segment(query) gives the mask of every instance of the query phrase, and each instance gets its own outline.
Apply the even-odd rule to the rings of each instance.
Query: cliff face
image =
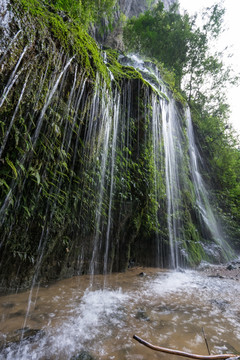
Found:
[[[124,45],[122,39],[122,28],[123,24],[121,18],[123,14],[126,18],[130,18],[134,16],[138,16],[153,6],[158,3],[159,0],[153,0],[150,2],[146,0],[118,0],[118,6],[114,14],[114,20],[112,25],[113,29],[110,31],[106,30],[109,25],[107,21],[103,20],[103,24],[102,28],[105,28],[105,33],[100,33],[98,27],[92,29],[92,36],[99,42],[106,46],[120,50],[124,50]],[[163,2],[166,9],[176,2],[176,0],[164,0]]]
[[[134,16],[137,16],[147,10],[149,7],[146,0],[139,0],[141,1],[135,0],[126,1],[128,0],[119,0],[119,5],[122,12],[126,17],[130,18]],[[158,2],[158,0],[154,0],[151,5],[153,5]]]
[[[4,10],[0,62],[0,228],[0,269],[2,289],[29,287],[37,281],[43,282],[83,273],[93,273],[125,270],[129,264],[172,266],[199,263],[202,258],[210,259],[215,251],[221,259],[221,245],[202,245],[202,238],[189,166],[188,143],[185,119],[186,115],[182,104],[175,100],[159,75],[158,69],[139,60],[135,71],[135,60],[121,57],[121,65],[118,60],[118,53],[112,50],[102,52],[96,42],[76,24],[40,0],[34,0],[30,3],[23,0],[14,0]]]
[[[129,18],[133,16],[137,16],[145,11],[151,6],[152,6],[159,2],[156,0],[151,1],[151,5],[150,2],[146,0],[119,0],[119,5],[122,12]],[[176,2],[176,0],[163,0],[164,5],[167,10],[172,4]]]
[[[156,263],[155,248],[155,238],[149,239],[149,234],[154,232],[156,202],[146,195],[153,187],[153,175],[151,166],[150,143],[145,143],[145,126],[150,127],[146,112],[144,96],[152,93],[151,87],[144,82],[140,74],[131,68],[122,66],[117,62],[115,53],[102,54],[96,43],[89,35],[38,0],[30,3],[14,0],[4,8],[4,22],[1,52],[0,95],[0,117],[1,121],[0,138],[0,269],[2,289],[31,286],[32,281],[45,281],[88,272],[124,271],[132,257],[136,262],[142,258],[141,251],[133,249],[133,243],[141,232],[142,246],[147,249],[149,255],[144,257],[146,263]],[[144,173],[149,179],[145,184]],[[143,226],[142,221],[148,219]]]

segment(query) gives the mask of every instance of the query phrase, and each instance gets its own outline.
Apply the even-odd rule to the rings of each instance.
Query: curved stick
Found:
[[[135,334],[132,338],[136,340],[147,347],[148,347],[153,350],[171,354],[175,355],[182,356],[189,358],[195,359],[206,360],[218,360],[229,359],[229,360],[232,358],[239,359],[234,357],[237,356],[232,354],[213,355],[209,355],[207,356],[194,354],[183,352],[184,351],[174,350],[170,349],[153,345],[150,343],[142,339],[136,335]]]

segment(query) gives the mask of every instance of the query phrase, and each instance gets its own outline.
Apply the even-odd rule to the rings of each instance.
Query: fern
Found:
[[[14,174],[15,178],[19,177],[18,176],[17,170],[15,166],[14,165],[11,160],[8,159],[10,158],[7,158],[5,159],[7,163],[11,168]]]

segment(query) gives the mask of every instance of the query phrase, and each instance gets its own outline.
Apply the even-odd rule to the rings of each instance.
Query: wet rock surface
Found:
[[[123,25],[120,20],[121,13],[125,15],[127,19],[135,16],[137,17],[149,9],[149,7],[152,7],[158,3],[158,0],[154,0],[150,2],[146,0],[118,0],[118,11],[115,12],[114,17],[114,23],[113,30],[109,32],[110,31],[105,31],[105,35],[101,35],[98,27],[93,28],[92,36],[98,41],[106,46],[108,46],[121,51],[124,51],[125,49],[123,41]],[[166,10],[177,1],[175,0],[163,0],[164,6]],[[108,21],[105,25],[106,30],[109,26]],[[102,26],[101,29],[102,32]]]
[[[135,317],[137,317],[135,318],[143,321],[150,321],[150,319],[147,313],[144,309],[138,309],[138,310]]]
[[[94,357],[89,353],[85,351],[82,351],[80,354],[75,356],[70,359],[73,360],[96,360],[96,358]]]
[[[31,342],[34,342],[45,335],[45,332],[41,329],[30,329],[32,328],[25,327],[25,328],[14,330],[16,331],[10,332],[7,336],[3,336],[0,340],[0,349],[2,349],[14,343],[20,343],[20,341],[27,340]]]
[[[120,0],[119,3],[121,10],[128,18],[131,18],[133,16],[139,16],[139,14],[144,12],[145,11],[149,8],[149,1],[143,0]],[[168,8],[175,3],[175,0],[163,0],[164,5],[166,9],[170,9]],[[158,3],[158,0],[155,0],[151,1],[151,6],[152,6]]]
[[[205,264],[201,266],[198,270],[203,272],[209,277],[214,277],[222,279],[230,279],[240,281],[240,260],[238,259],[226,264],[216,265]]]

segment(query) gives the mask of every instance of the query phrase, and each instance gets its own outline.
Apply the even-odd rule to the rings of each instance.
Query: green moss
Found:
[[[149,82],[144,79],[140,72],[135,69],[134,67],[130,66],[121,65],[118,61],[119,53],[118,51],[110,49],[106,50],[108,66],[114,77],[115,82],[119,88],[120,90],[121,88],[121,82],[127,80],[125,79],[139,80],[143,83],[142,84],[148,87],[159,96],[169,101],[169,98],[162,92],[158,90],[157,90],[152,86],[151,86]]]
[[[95,40],[89,35],[79,21],[70,17],[65,13],[58,11],[57,7],[48,4],[43,0],[12,0],[13,4],[18,6],[14,8],[20,18],[24,18],[24,23],[32,37],[32,28],[43,33],[49,32],[52,36],[54,41],[58,42],[70,56],[75,56],[78,63],[80,63],[88,75],[93,79],[98,71],[110,86],[110,78],[109,69],[112,73],[116,84],[120,89],[122,80],[131,79],[135,80],[138,79],[147,86],[150,84],[144,80],[142,76],[137,70],[130,66],[124,66],[118,63],[118,59],[119,53],[111,49],[106,50],[107,56],[107,67],[104,63],[101,51]],[[161,71],[168,82],[168,86],[173,90],[172,79],[168,72],[161,66]],[[175,89],[173,93],[182,101],[181,97]],[[158,92],[158,95],[169,100],[165,94]],[[156,92],[153,88],[151,89]]]
[[[132,79],[139,79],[143,82],[146,83],[139,72],[135,69],[133,67],[121,65],[118,61],[119,53],[118,51],[110,49],[106,50],[108,66],[113,75],[116,82],[120,82],[121,80]]]
[[[119,64],[118,60],[119,52],[109,49],[106,51],[107,55],[108,69],[103,60],[100,49],[95,41],[86,31],[79,21],[72,19],[67,13],[59,12],[58,8],[48,4],[43,0],[12,0],[14,5],[18,5],[13,9],[18,12],[18,16],[25,18],[24,22],[32,36],[32,27],[37,31],[45,32],[48,31],[52,34],[54,40],[60,44],[70,56],[75,56],[78,63],[80,63],[85,70],[87,75],[94,79],[98,71],[110,87],[110,77],[109,70],[112,72],[115,82],[120,89],[121,81],[125,79],[138,79],[147,86],[150,84],[144,80],[141,74],[132,67]],[[172,74],[161,65],[157,64],[163,77],[164,81],[167,81],[166,85],[172,90],[175,98],[183,103],[184,99],[179,92],[175,90],[175,80]],[[158,91],[157,94],[169,101],[168,97],[163,93]],[[156,92],[154,88],[151,89]]]
[[[71,257],[83,251],[87,263],[91,257],[91,248],[96,230],[104,240],[108,218],[109,192],[111,185],[111,150],[107,158],[102,202],[100,211],[101,221],[101,231],[96,228],[96,211],[99,201],[99,183],[101,179],[101,138],[100,130],[102,118],[101,101],[107,96],[112,96],[111,88],[119,88],[120,106],[119,137],[117,141],[114,176],[115,186],[112,204],[112,224],[111,251],[112,265],[115,270],[124,269],[131,256],[141,253],[142,262],[147,255],[149,261],[156,256],[156,237],[161,242],[164,249],[169,248],[168,240],[164,156],[164,144],[159,150],[159,161],[161,168],[155,162],[153,148],[151,95],[155,90],[143,78],[142,74],[130,66],[123,66],[118,62],[119,52],[110,49],[106,49],[106,57],[101,55],[101,51],[96,43],[77,22],[56,9],[53,5],[49,6],[44,0],[12,0],[14,10],[22,22],[23,35],[19,40],[16,52],[9,56],[10,62],[6,60],[5,73],[1,75],[5,85],[24,47],[29,44],[24,60],[24,66],[17,82],[1,110],[0,135],[5,136],[8,122],[13,115],[25,81],[29,78],[5,151],[4,162],[0,172],[0,198],[4,202],[13,181],[16,185],[9,201],[3,232],[6,239],[5,251],[11,253],[14,258],[27,262],[30,268],[37,259],[39,238],[46,238],[44,261],[66,258],[66,249],[72,248]],[[183,247],[189,255],[189,264],[195,264],[199,262],[203,253],[196,227],[195,199],[188,167],[188,145],[184,149],[184,162],[180,172],[181,197],[179,210],[182,221],[180,231],[183,236]],[[34,152],[31,152],[33,135],[40,115],[50,92],[68,57],[75,57],[65,74],[61,85],[54,95],[44,115],[44,122]],[[158,64],[161,73],[165,74],[164,85],[174,89],[175,79]],[[70,97],[72,90],[75,96],[79,93],[85,80],[84,94],[78,109],[75,108],[76,100],[72,101]],[[92,111],[94,93],[99,106],[89,126],[89,115]],[[97,126],[91,141],[85,139],[90,126]],[[187,144],[186,138],[187,134],[183,131],[182,142]],[[109,92],[104,92],[105,87],[104,80],[109,85]],[[109,70],[113,73],[114,81],[110,80]],[[24,155],[28,161],[20,163]],[[65,140],[69,133],[69,146]],[[156,93],[168,100],[165,94]],[[17,195],[22,194],[18,204]],[[97,73],[101,75],[96,83]],[[112,116],[112,108],[107,115]],[[149,246],[153,247],[149,256]],[[182,108],[181,103],[179,109],[181,115]],[[166,85],[167,78],[170,85]]]
[[[94,40],[84,29],[79,22],[74,21],[65,14],[64,17],[60,16],[56,9],[52,6],[47,5],[43,0],[13,0],[14,7],[13,10],[17,12],[18,16],[23,19],[25,25],[28,30],[32,37],[33,26],[35,31],[48,32],[52,35],[54,40],[58,42],[60,46],[64,48],[66,52],[71,56],[75,56],[78,63],[80,63],[88,75],[95,78],[97,71],[105,78],[108,83],[110,83],[109,74],[101,56],[101,52],[97,44]]]

